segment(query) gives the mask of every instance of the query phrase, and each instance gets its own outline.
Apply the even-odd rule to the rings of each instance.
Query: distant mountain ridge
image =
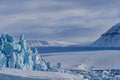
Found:
[[[79,45],[79,43],[77,43],[66,41],[53,41],[39,40],[28,40],[26,41],[29,46],[32,47],[46,47],[50,46],[53,47],[51,46],[63,47],[68,46]]]
[[[92,46],[97,47],[120,47],[120,23],[117,24],[113,26],[107,31],[103,34],[102,34],[100,38],[93,43]]]

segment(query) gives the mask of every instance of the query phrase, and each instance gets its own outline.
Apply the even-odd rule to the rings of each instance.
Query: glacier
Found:
[[[58,63],[56,66],[52,66],[50,62],[48,62],[40,56],[41,55],[37,52],[37,48],[36,50],[35,48],[33,52],[30,47],[26,45],[26,40],[24,40],[24,35],[22,35],[20,36],[19,41],[16,41],[14,37],[10,35],[6,34],[2,34],[0,38],[0,67],[14,68],[17,69],[30,70],[45,71],[58,71],[62,70],[63,71],[61,64],[62,63]]]

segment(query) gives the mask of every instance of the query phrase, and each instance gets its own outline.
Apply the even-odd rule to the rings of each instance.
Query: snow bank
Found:
[[[67,73],[52,72],[47,72],[39,71],[25,70],[12,69],[8,68],[1,68],[0,73],[0,79],[5,80],[86,80],[82,78],[84,77],[80,75],[75,75]]]

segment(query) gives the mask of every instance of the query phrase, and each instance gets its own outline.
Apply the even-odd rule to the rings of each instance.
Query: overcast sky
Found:
[[[29,39],[34,39],[53,40],[64,40],[69,41],[86,42],[90,42],[95,40],[103,33],[107,30],[113,25],[120,22],[120,0],[0,0],[0,33],[8,33],[16,35],[17,34],[25,34],[26,38]]]

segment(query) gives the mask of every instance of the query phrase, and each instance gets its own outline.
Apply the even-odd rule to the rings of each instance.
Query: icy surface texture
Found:
[[[52,71],[52,70],[56,71],[60,71],[61,70],[61,66],[60,62],[59,65],[55,66],[57,67],[54,67],[48,62],[44,59],[38,54],[37,50],[36,48],[33,52],[26,44],[26,41],[24,39],[24,35],[21,35],[19,40],[17,43],[14,38],[14,37],[7,34],[6,35],[2,34],[2,36],[0,38],[0,67],[16,68],[17,69],[31,70],[44,71]]]

